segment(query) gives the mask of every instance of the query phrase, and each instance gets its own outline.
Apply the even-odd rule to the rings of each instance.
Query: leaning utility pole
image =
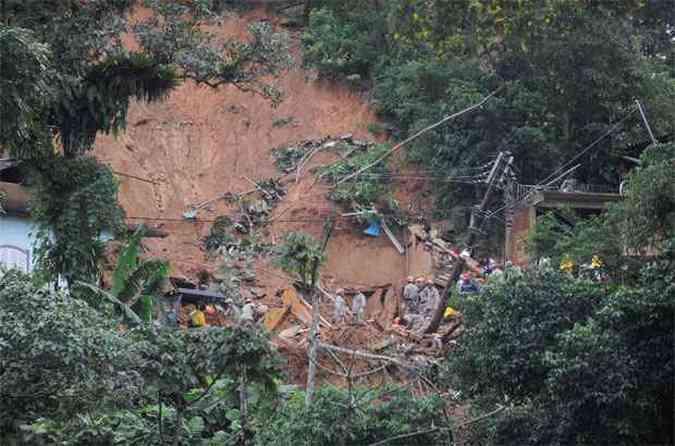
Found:
[[[644,110],[641,103],[637,98],[636,100],[637,106],[642,118],[644,124],[647,130],[653,145],[657,145],[657,141],[655,138],[651,128],[648,121]]]
[[[469,237],[467,243],[468,250],[472,250],[477,234],[479,230],[476,225],[477,221],[477,214],[483,212],[489,201],[491,195],[494,188],[495,184],[499,182],[497,178],[502,178],[506,169],[513,161],[513,157],[510,157],[507,162],[506,166],[502,169],[503,160],[505,155],[503,151],[499,153],[493,165],[487,180],[488,187],[480,204],[477,208],[472,209],[469,228]]]
[[[312,403],[316,382],[316,372],[317,356],[319,345],[318,332],[320,316],[320,295],[317,284],[318,280],[318,272],[320,264],[320,258],[325,251],[335,223],[335,207],[333,207],[330,217],[327,218],[324,227],[324,237],[321,249],[321,254],[315,258],[312,267],[312,272],[310,288],[312,311],[312,320],[309,335],[308,368],[308,372],[306,388],[305,403],[307,407]]]

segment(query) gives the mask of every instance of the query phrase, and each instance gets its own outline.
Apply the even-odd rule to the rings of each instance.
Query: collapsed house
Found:
[[[620,200],[622,195],[612,189],[593,186],[576,184],[568,182],[563,184],[559,189],[551,189],[520,186],[516,196],[512,198],[514,204],[508,214],[505,231],[505,247],[506,259],[519,266],[527,266],[528,262],[527,243],[529,233],[535,227],[538,217],[547,212],[555,212],[559,218],[567,218],[559,213],[563,210],[571,210],[581,217],[587,217],[599,214],[607,210],[608,206],[612,203]],[[575,222],[569,222],[571,226]]]

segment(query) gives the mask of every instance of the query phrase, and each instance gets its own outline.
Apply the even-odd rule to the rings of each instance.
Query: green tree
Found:
[[[99,273],[99,263],[104,251],[102,236],[106,233],[113,235],[122,231],[122,220],[123,214],[117,203],[118,186],[109,167],[102,165],[92,157],[84,156],[70,159],[58,155],[34,165],[36,173],[31,205],[32,216],[36,223],[36,261],[39,273],[43,282],[56,281],[60,276],[71,286],[76,280],[96,283]]]
[[[84,413],[110,406],[124,406],[126,398],[138,391],[138,383],[126,382],[121,372],[130,370],[140,358],[133,342],[128,335],[117,331],[113,320],[100,314],[82,301],[73,299],[62,293],[56,293],[34,286],[29,277],[10,271],[0,278],[0,411],[1,416],[0,439],[3,444],[18,432],[20,425],[42,417],[68,419],[77,413]]]
[[[296,275],[302,285],[309,287],[313,284],[312,277],[315,267],[319,266],[325,261],[325,257],[318,242],[317,242],[308,234],[300,232],[291,232],[286,235],[282,244],[278,247],[277,254],[275,261],[276,265],[288,272]]]
[[[91,290],[97,295],[102,296],[122,310],[125,317],[135,323],[142,321],[147,323],[152,321],[153,315],[153,309],[160,293],[159,288],[161,280],[167,277],[169,269],[166,261],[156,258],[140,259],[140,253],[141,241],[145,233],[144,227],[140,226],[129,238],[118,254],[116,266],[112,275],[112,286],[109,292],[85,283],[79,282],[79,284]]]
[[[463,309],[467,329],[456,352],[448,358],[451,376],[456,376],[455,384],[477,405],[507,401],[511,406],[492,426],[488,444],[529,444],[533,445],[594,444],[605,442],[624,445],[653,444],[669,444],[672,439],[673,361],[672,329],[674,310],[673,267],[672,252],[668,251],[660,259],[643,269],[640,282],[631,288],[599,284],[576,279],[550,271],[521,273],[507,269],[505,280],[491,283],[483,295],[466,298]]]

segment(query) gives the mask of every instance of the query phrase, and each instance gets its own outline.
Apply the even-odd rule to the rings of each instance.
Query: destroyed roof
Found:
[[[184,288],[176,288],[176,294],[181,298],[183,303],[215,303],[224,302],[225,297],[222,293],[205,290],[194,289]]]

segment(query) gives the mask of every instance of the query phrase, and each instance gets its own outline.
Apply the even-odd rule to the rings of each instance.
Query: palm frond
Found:
[[[127,280],[132,271],[136,269],[138,262],[138,258],[140,247],[140,242],[145,233],[145,229],[141,224],[128,239],[126,243],[118,255],[116,267],[113,273],[111,294],[119,296],[121,291],[125,288]]]
[[[168,273],[168,264],[163,260],[155,258],[151,258],[142,261],[128,276],[124,286],[117,296],[120,301],[124,302],[130,306],[134,305],[148,285],[157,282],[157,280]]]
[[[139,325],[143,323],[140,317],[126,304],[118,300],[115,296],[108,292],[98,287],[91,284],[85,282],[77,281],[76,285],[84,287],[92,291],[98,295],[104,298],[112,303],[122,311],[126,319],[133,323]]]

